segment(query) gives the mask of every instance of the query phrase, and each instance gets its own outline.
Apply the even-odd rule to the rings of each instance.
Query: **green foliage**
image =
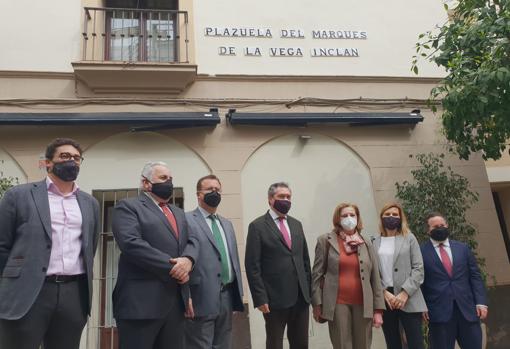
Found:
[[[456,151],[462,159],[468,159],[472,152],[481,151],[485,159],[500,159],[510,135],[510,0],[459,0],[458,5],[452,10],[448,10],[449,21],[435,31],[430,31],[419,36],[411,70],[418,74],[418,59],[423,58],[428,59],[446,70],[447,75],[431,92],[429,103],[436,112],[436,103],[440,100],[443,112],[442,121],[446,138],[456,144]]]
[[[466,213],[469,208],[478,201],[478,193],[469,190],[469,181],[464,177],[453,172],[450,166],[444,166],[444,154],[416,154],[417,161],[421,164],[420,168],[411,171],[414,179],[413,183],[405,181],[401,184],[396,182],[397,195],[407,215],[410,228],[417,237],[420,242],[425,241],[428,237],[425,226],[424,219],[430,211],[438,211],[444,214],[447,218],[452,238],[465,242],[475,251],[477,246],[475,238],[477,231],[466,219]]]
[[[0,199],[1,199],[3,195],[8,189],[16,184],[17,184],[17,178],[9,177],[4,177],[2,172],[0,170]]]

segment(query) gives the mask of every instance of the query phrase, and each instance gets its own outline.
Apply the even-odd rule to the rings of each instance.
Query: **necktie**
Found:
[[[440,243],[442,244],[439,244],[439,249],[442,263],[449,276],[452,277],[452,263],[448,254],[444,247],[444,244]]]
[[[288,248],[291,249],[291,243],[290,234],[286,227],[284,223],[285,217],[278,217],[279,222],[278,227],[279,225],[279,229],[283,237]]]
[[[212,231],[216,244],[220,253],[221,263],[221,276],[222,284],[225,285],[229,283],[229,268],[226,250],[226,244],[222,236],[221,232],[217,223],[217,217],[212,214],[208,216],[210,218]]]
[[[171,211],[166,203],[159,203],[159,207],[160,206],[170,225],[174,232],[176,237],[179,238],[179,233],[175,217]]]

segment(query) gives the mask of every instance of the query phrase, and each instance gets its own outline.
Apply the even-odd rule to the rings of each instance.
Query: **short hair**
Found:
[[[395,202],[392,202],[385,204],[381,210],[379,216],[379,229],[381,236],[387,236],[386,231],[383,224],[383,216],[384,212],[391,208],[396,208],[398,209],[401,221],[401,225],[399,229],[398,228],[399,233],[403,235],[407,235],[410,231],[407,219],[402,207],[399,203]]]
[[[336,232],[340,231],[342,228],[340,223],[341,217],[341,211],[345,208],[350,207],[354,208],[357,218],[357,223],[356,228],[355,228],[358,233],[363,229],[363,225],[359,209],[357,205],[352,203],[340,203],[334,210],[333,217],[332,222],[333,220],[333,231]]]
[[[140,188],[143,188],[143,183],[144,179],[148,179],[146,180],[152,181],[152,177],[154,169],[154,167],[159,166],[163,166],[168,168],[168,166],[165,162],[159,161],[150,161],[152,162],[147,162],[144,166],[141,173],[141,177]]]
[[[61,146],[68,145],[70,145],[77,149],[81,156],[83,152],[81,147],[79,143],[76,141],[72,139],[68,138],[56,138],[49,143],[46,148],[45,154],[45,158],[49,160],[53,159],[54,156],[57,148]]]
[[[275,195],[277,189],[280,188],[287,188],[292,194],[292,191],[289,186],[288,183],[284,182],[277,182],[270,185],[268,191],[268,197],[271,197]]]
[[[216,180],[220,185],[221,187],[221,182],[217,176],[213,174],[212,174],[201,177],[197,182],[196,187],[197,192],[201,190],[202,188],[202,183],[203,181],[208,179],[212,180]]]
[[[436,217],[440,217],[444,219],[447,224],[447,219],[445,216],[445,215],[438,211],[432,211],[427,214],[425,219],[424,221],[425,227],[429,228],[428,222],[430,218]]]

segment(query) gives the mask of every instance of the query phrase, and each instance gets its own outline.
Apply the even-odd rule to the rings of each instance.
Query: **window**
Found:
[[[106,60],[117,61],[173,62],[177,60],[177,32],[178,20],[177,3],[173,1],[153,0],[129,0],[125,1],[117,0],[110,0],[105,2],[108,8],[106,12],[106,28],[107,36],[105,52]]]

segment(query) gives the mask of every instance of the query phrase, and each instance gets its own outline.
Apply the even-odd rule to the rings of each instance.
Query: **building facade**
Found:
[[[170,164],[176,188],[174,202],[189,211],[196,206],[195,181],[209,172],[217,175],[223,183],[221,214],[234,221],[240,254],[244,260],[244,244],[249,222],[267,210],[267,187],[275,181],[286,180],[294,190],[292,214],[303,222],[312,259],[317,236],[330,230],[333,208],[342,201],[359,203],[368,235],[377,235],[377,213],[384,203],[395,198],[395,183],[411,179],[410,171],[419,165],[412,155],[429,152],[447,153],[448,146],[440,130],[439,118],[426,108],[426,98],[444,72],[424,62],[417,77],[409,70],[417,35],[446,20],[442,1],[399,0],[391,2],[261,0],[255,4],[230,0],[206,1],[178,0],[56,0],[49,3],[20,0],[1,4],[0,107],[0,168],[4,176],[15,176],[20,183],[42,179],[45,175],[39,164],[46,144],[57,136],[76,138],[86,150],[78,185],[98,199],[102,208],[102,236],[95,263],[94,308],[82,340],[83,348],[116,348],[116,330],[111,308],[111,292],[115,283],[118,252],[111,233],[111,211],[117,200],[137,194],[141,168],[146,161],[162,160]],[[491,276],[491,302],[509,304],[510,266],[507,251],[508,241],[501,229],[491,187],[482,158],[476,154],[467,162],[447,154],[446,161],[455,171],[467,177],[481,198],[469,213],[469,220],[479,228],[479,251]],[[235,316],[235,348],[262,348],[265,340],[262,315],[252,308],[248,288],[245,281],[247,312]],[[508,336],[504,318],[493,306],[487,334],[492,348],[503,348],[501,339]],[[312,348],[330,347],[326,326],[311,322],[310,341]],[[376,330],[374,348],[384,348],[382,334]],[[501,194],[502,208],[509,211],[510,195]]]

